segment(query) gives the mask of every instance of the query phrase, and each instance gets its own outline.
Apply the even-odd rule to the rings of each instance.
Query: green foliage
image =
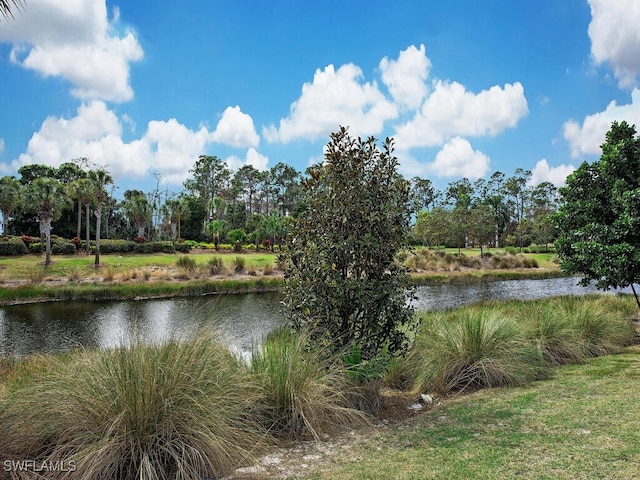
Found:
[[[234,229],[227,232],[226,236],[227,240],[231,243],[234,244],[238,241],[243,242],[246,235],[246,234],[244,230],[240,228],[241,229]]]
[[[366,422],[363,414],[349,407],[349,393],[344,372],[337,363],[329,361],[324,352],[310,346],[310,339],[308,335],[283,327],[269,334],[261,345],[253,349],[249,369],[261,386],[263,397],[260,403],[269,429],[278,435],[296,438],[312,437],[318,440],[322,434],[338,431],[347,426]]]
[[[513,385],[523,385],[539,377],[542,360],[538,352],[527,340],[520,325],[514,320],[478,309],[467,308],[445,313],[436,313],[423,317],[423,323],[408,361],[413,367],[414,386],[418,391],[434,390],[440,392],[456,392],[471,389]]]
[[[640,141],[636,136],[635,126],[630,126],[625,122],[614,122],[603,145],[601,158],[591,164],[585,162],[567,179],[566,187],[560,189],[564,203],[553,218],[559,233],[556,243],[556,250],[561,260],[561,268],[571,274],[582,274],[584,284],[594,280],[598,288],[605,289],[632,286],[640,281]]]
[[[255,403],[256,389],[235,357],[208,335],[201,335],[195,340],[146,346],[138,343],[112,350],[84,353],[67,362],[52,360],[51,372],[11,392],[0,401],[0,421],[2,428],[0,452],[4,458],[33,459],[39,461],[77,463],[73,478],[104,480],[118,478],[156,480],[179,478],[220,478],[251,457],[250,449],[254,450],[264,442],[265,432],[247,413]]]
[[[28,248],[20,237],[2,237],[0,240],[0,256],[16,256],[23,255],[29,253]]]
[[[397,159],[392,155],[393,143],[389,138],[379,151],[374,138],[353,140],[344,127],[333,135],[327,147],[324,164],[314,166],[310,171],[310,177],[305,183],[307,210],[294,221],[281,262],[285,265],[285,302],[290,320],[297,329],[310,329],[313,341],[335,352],[343,352],[352,344],[360,345],[364,359],[374,358],[386,347],[391,354],[406,349],[408,345],[406,333],[413,321],[412,310],[406,305],[411,293],[407,290],[408,276],[404,267],[396,263],[396,255],[403,245],[409,229],[409,205],[408,184],[397,172]]]
[[[75,245],[68,240],[60,238],[56,238],[51,240],[51,249],[53,254],[60,255],[74,255],[77,253],[77,249]],[[34,245],[33,243],[30,247]]]

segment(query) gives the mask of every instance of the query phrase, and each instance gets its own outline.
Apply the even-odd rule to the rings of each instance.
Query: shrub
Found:
[[[0,241],[0,256],[18,256],[30,253],[24,241],[19,237],[3,237],[2,241]]]
[[[273,274],[273,264],[265,264],[263,268],[263,275],[268,276]]]
[[[261,386],[263,397],[260,403],[269,429],[279,436],[301,438],[311,436],[317,440],[322,434],[337,431],[344,427],[367,422],[363,413],[348,407],[349,401],[349,394],[344,372],[337,363],[330,362],[317,350],[310,347],[308,335],[294,332],[290,328],[283,327],[269,334],[262,345],[253,348],[249,370]]]
[[[412,373],[415,389],[420,391],[433,390],[444,393],[479,388],[525,384],[533,380],[540,374],[541,358],[536,349],[527,342],[520,326],[515,322],[497,315],[490,315],[478,309],[464,309],[445,313],[437,313],[425,318],[424,323],[416,338],[415,345],[408,358]]]
[[[49,462],[75,462],[77,466],[72,478],[104,480],[118,478],[157,479],[182,478],[219,478],[250,458],[251,450],[264,443],[265,431],[246,414],[255,403],[255,389],[235,357],[208,335],[203,335],[195,340],[147,346],[138,343],[112,350],[84,353],[65,364],[58,361],[46,377],[8,394],[2,401],[0,416],[3,434],[0,438],[0,451],[8,458],[26,458]]]
[[[45,244],[41,242],[32,242],[34,243],[29,243],[28,246],[29,253],[38,254],[40,254],[44,252],[45,248]]]
[[[52,253],[58,255],[72,255],[76,254],[77,250],[75,245],[69,241],[61,238],[55,238],[57,239],[52,239],[51,244]]]

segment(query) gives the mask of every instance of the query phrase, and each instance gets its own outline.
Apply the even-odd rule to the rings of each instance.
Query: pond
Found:
[[[39,352],[58,352],[77,347],[114,347],[135,337],[150,342],[158,342],[170,338],[187,338],[202,328],[218,330],[226,343],[236,352],[246,352],[267,333],[285,321],[280,304],[282,298],[279,293],[216,295],[196,297],[114,302],[58,302],[0,307],[0,354],[13,354],[21,356]],[[504,281],[464,285],[443,285],[418,287],[415,307],[419,310],[446,309],[488,299],[532,299],[558,295],[596,293],[596,288],[577,286],[577,278],[554,278],[556,279]]]

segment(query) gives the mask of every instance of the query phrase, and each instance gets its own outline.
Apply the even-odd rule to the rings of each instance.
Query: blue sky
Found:
[[[340,124],[357,136],[394,137],[402,174],[429,178],[440,188],[461,177],[484,178],[499,170],[509,175],[518,167],[533,170],[533,182],[549,180],[559,185],[578,164],[598,158],[600,145],[613,119],[640,125],[640,33],[640,4],[635,0],[560,0],[366,1],[177,1],[26,0],[26,8],[11,20],[0,19],[0,78],[3,86],[0,107],[0,175],[15,174],[20,166],[32,163],[56,165],[82,156],[110,170],[118,187],[151,190],[159,177],[163,189],[178,191],[199,154],[217,155],[235,169],[247,163],[264,170],[282,161],[300,170],[322,159],[323,146]]]

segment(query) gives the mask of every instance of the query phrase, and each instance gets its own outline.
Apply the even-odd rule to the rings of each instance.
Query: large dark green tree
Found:
[[[406,270],[396,262],[396,254],[403,246],[409,230],[409,184],[397,172],[398,161],[393,155],[393,142],[389,138],[379,150],[374,137],[366,140],[351,138],[346,128],[341,128],[326,146],[325,162],[309,169],[310,178],[303,182],[308,208],[294,221],[282,259],[285,265],[285,302],[290,319],[296,328],[310,328],[313,340],[331,351],[342,352],[351,347],[360,347],[364,359],[374,358],[386,348],[391,352],[399,352],[407,347],[407,331],[414,317],[407,301],[412,293],[407,289],[408,277]]]
[[[599,160],[590,164],[585,162],[568,178],[565,187],[559,189],[564,203],[553,218],[558,231],[556,249],[561,261],[561,266],[567,273],[584,275],[583,284],[594,281],[599,289],[619,288],[631,286],[640,306],[634,285],[640,281],[640,141],[636,136],[636,128],[624,122],[613,122],[602,148],[602,155]]]

